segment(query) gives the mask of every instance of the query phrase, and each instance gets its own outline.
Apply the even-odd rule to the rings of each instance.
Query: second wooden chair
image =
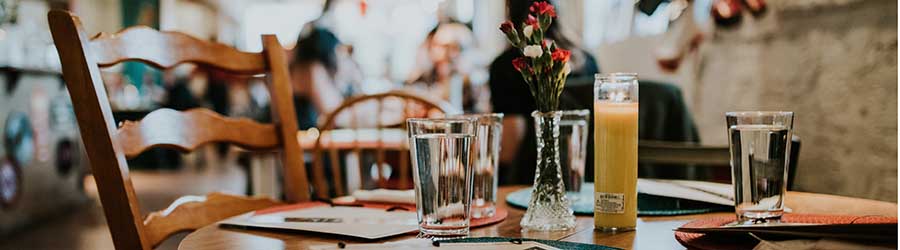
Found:
[[[312,181],[316,198],[325,199],[330,197],[347,195],[351,190],[347,190],[350,183],[354,186],[362,186],[368,162],[364,160],[364,152],[374,152],[374,165],[376,170],[370,171],[377,187],[384,188],[411,188],[411,176],[406,130],[406,118],[442,117],[448,114],[455,114],[459,112],[446,102],[402,91],[393,91],[379,94],[358,96],[348,100],[319,122],[320,135],[314,140],[313,153]],[[383,168],[390,168],[398,177],[393,185],[389,185],[389,178]],[[345,174],[350,170],[345,166],[355,166],[359,168],[358,179]],[[352,153],[356,160],[351,164],[341,157],[341,151]],[[393,160],[394,166],[386,165],[390,156]],[[331,184],[327,182],[326,172],[330,172]]]

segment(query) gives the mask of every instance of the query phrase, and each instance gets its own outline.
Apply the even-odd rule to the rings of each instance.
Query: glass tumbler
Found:
[[[559,139],[562,175],[567,196],[570,202],[575,202],[579,197],[584,180],[588,139],[588,121],[590,118],[590,110],[584,109],[580,110],[563,110],[560,119]]]
[[[410,148],[410,154],[413,168],[414,185],[416,196],[417,217],[420,231],[419,238],[435,238],[439,239],[463,237],[468,235],[472,192],[472,147],[475,142],[475,125],[472,120],[460,118],[444,119],[422,119],[414,118],[407,120]]]
[[[496,208],[498,184],[498,168],[503,115],[502,113],[488,113],[486,114],[469,114],[453,116],[457,118],[464,118],[472,120],[475,124],[475,141],[472,147],[473,163],[474,170],[473,177],[472,218],[487,218],[491,217],[495,214]]]
[[[751,224],[777,222],[783,214],[789,159],[792,132],[793,112],[773,111],[751,111],[747,112],[726,112],[726,119],[728,132],[732,177],[736,214],[738,223]]]

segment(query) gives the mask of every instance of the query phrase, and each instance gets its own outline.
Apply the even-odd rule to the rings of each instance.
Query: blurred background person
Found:
[[[474,40],[471,28],[461,23],[452,21],[439,24],[430,31],[420,47],[416,57],[417,63],[405,85],[415,92],[446,101],[455,107],[467,113],[480,113],[489,111],[489,96],[487,87],[483,83],[479,84],[473,81],[473,74],[481,74],[484,70],[476,66],[471,52],[474,45]]]
[[[320,18],[304,26],[298,37],[290,65],[290,69],[299,128],[304,129],[315,127],[318,117],[329,113],[335,109],[348,97],[352,96],[360,89],[358,85],[362,78],[361,73],[356,64],[350,57],[350,48],[342,43],[323,23],[330,18],[330,8],[332,1],[325,1],[322,14]]]

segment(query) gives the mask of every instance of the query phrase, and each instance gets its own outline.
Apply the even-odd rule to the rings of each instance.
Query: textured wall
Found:
[[[761,17],[746,16],[738,26],[730,29],[718,28],[713,36],[701,48],[701,63],[697,82],[692,87],[691,106],[700,127],[703,140],[708,144],[727,144],[723,112],[737,110],[789,110],[795,112],[795,133],[803,139],[796,182],[798,189],[803,190],[893,201],[897,201],[897,2],[886,0],[834,0],[794,1],[770,1],[770,11]]]

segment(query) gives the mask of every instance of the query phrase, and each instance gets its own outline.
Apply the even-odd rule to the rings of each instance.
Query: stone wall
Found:
[[[827,193],[892,201],[897,201],[897,43],[897,2],[886,0],[833,0],[795,1],[770,1],[769,12],[757,18],[746,13],[741,23],[731,28],[719,28],[700,48],[700,63],[696,82],[685,84],[692,110],[699,125],[704,144],[727,144],[723,112],[737,110],[789,110],[795,112],[795,134],[801,137],[802,145],[795,185],[798,190]]]

